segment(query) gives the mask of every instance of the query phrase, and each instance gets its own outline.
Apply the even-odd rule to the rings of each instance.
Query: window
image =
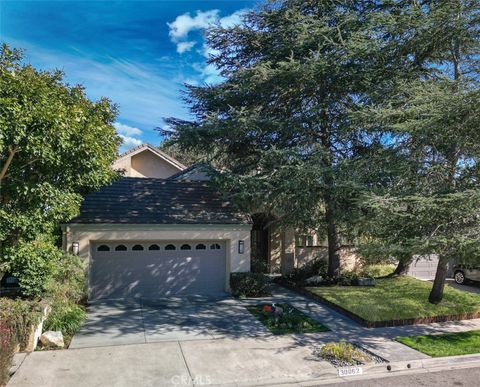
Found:
[[[210,249],[215,250],[220,250],[221,248],[219,244],[215,243],[214,245],[213,243],[210,247]]]
[[[309,247],[313,246],[313,236],[310,235],[306,236],[306,238],[305,245]]]
[[[127,247],[124,245],[119,245],[115,247],[115,251],[127,251]]]
[[[153,244],[149,246],[148,250],[160,250],[160,248],[157,244]]]
[[[165,246],[165,250],[176,250],[176,248],[173,244],[169,244]]]
[[[97,249],[97,251],[103,252],[104,251],[110,251],[110,247],[106,245],[100,245]]]
[[[180,249],[183,250],[191,250],[191,246],[187,244],[183,244]]]
[[[138,244],[137,244],[133,246],[132,249],[134,251],[140,251],[144,250],[143,246]]]
[[[196,250],[206,250],[206,246],[203,244],[197,244],[196,246]]]

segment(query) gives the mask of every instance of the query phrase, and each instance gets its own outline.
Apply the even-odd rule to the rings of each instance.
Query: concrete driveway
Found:
[[[452,279],[447,279],[446,282],[448,285],[459,290],[460,290],[477,294],[480,294],[480,283],[468,282],[465,284],[460,285],[455,283],[456,282]]]
[[[142,299],[138,300],[106,301],[93,303],[88,308],[87,320],[71,342],[70,349],[131,344],[139,344],[166,341],[204,340],[228,337],[232,338],[239,337],[261,337],[268,334],[264,326],[247,311],[244,304],[227,296],[215,298],[195,297],[188,297],[151,300]]]

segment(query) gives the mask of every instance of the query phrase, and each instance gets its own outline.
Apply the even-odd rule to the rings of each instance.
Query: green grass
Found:
[[[400,337],[396,338],[397,341],[426,354],[433,357],[453,356],[480,353],[480,330],[472,331],[453,333],[435,335]]]
[[[437,305],[429,303],[428,298],[432,285],[430,282],[422,281],[409,277],[395,277],[397,278],[380,279],[376,281],[376,287],[340,286],[308,287],[306,289],[347,310],[368,321],[374,322],[379,321],[416,318],[459,315],[480,311],[480,295],[464,292],[445,285],[444,301]]]
[[[303,313],[289,304],[284,303],[282,304],[276,304],[284,310],[284,315],[279,318],[275,318],[271,313],[262,311],[265,304],[259,304],[261,305],[247,307],[250,313],[256,317],[270,332],[276,335],[290,334],[307,333],[324,332],[329,330],[328,328]]]

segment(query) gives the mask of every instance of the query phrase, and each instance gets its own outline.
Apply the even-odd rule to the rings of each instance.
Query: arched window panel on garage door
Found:
[[[212,244],[211,243],[210,249],[213,250],[220,250],[221,248],[220,244],[216,243]]]
[[[176,249],[175,245],[171,244],[169,244],[165,246],[165,250],[176,250]]]
[[[103,244],[97,247],[97,251],[102,252],[110,251],[110,247],[107,245]]]
[[[144,250],[143,246],[139,244],[135,244],[132,248],[132,251],[140,251]]]
[[[197,250],[206,250],[206,245],[202,243],[198,244],[197,244],[195,248]]]
[[[148,250],[152,251],[155,250],[160,250],[160,246],[156,244],[153,244],[149,246]]]
[[[188,244],[183,244],[180,249],[183,250],[191,250],[191,246]]]
[[[121,244],[119,246],[118,244],[115,248],[115,251],[127,251],[127,247],[125,245]]]

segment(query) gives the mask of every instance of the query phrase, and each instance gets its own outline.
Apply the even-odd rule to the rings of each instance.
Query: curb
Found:
[[[362,380],[385,378],[391,376],[414,374],[420,374],[430,372],[443,371],[455,369],[470,368],[480,367],[480,354],[467,355],[437,358],[432,358],[417,360],[386,363],[363,367],[363,374],[358,376],[346,377],[326,375],[326,377],[300,381],[290,384],[292,386],[310,386],[352,382]]]

